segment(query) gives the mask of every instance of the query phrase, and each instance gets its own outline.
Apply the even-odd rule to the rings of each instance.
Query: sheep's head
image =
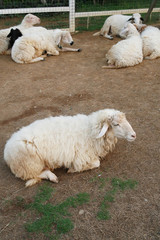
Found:
[[[24,18],[22,22],[26,24],[30,24],[32,26],[38,24],[40,24],[40,18],[32,14],[27,14]]]
[[[73,45],[73,43],[74,43],[70,33],[69,31],[59,29],[55,29],[54,31],[53,29],[53,37],[56,44],[59,48],[62,48],[60,44],[61,44],[61,42],[66,44]]]
[[[115,137],[119,138],[123,138],[127,140],[128,141],[134,141],[136,138],[136,134],[127,120],[124,113],[114,110],[107,110],[109,111],[107,112],[111,111],[110,112],[107,118],[103,124],[101,128],[101,130],[97,137],[98,138],[100,138],[104,136],[109,128],[112,128],[113,132]]]
[[[129,20],[127,21],[131,23],[142,24],[144,20],[139,13],[134,13],[131,18],[127,19]]]
[[[71,35],[69,31],[62,31],[62,36],[61,41],[66,44],[73,45],[73,43],[74,43]]]
[[[144,20],[139,13],[135,13],[131,16],[134,18],[134,23],[138,24],[142,24],[144,21]]]
[[[17,29],[13,29],[13,27],[10,31],[10,32],[7,36],[9,39],[10,37],[8,49],[12,48],[12,47],[14,43],[18,38],[22,36],[22,34],[20,30],[16,28]]]

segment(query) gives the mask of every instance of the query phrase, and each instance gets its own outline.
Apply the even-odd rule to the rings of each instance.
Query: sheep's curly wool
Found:
[[[155,59],[159,57],[160,57],[160,30],[156,27],[151,26],[147,26],[141,34],[141,36],[143,43],[143,57],[146,59]]]
[[[50,30],[45,29],[47,28],[41,27],[35,27],[26,30],[21,38],[17,39],[12,48],[11,55],[12,58],[15,62],[20,63],[31,63],[44,60],[44,57],[48,56],[45,54],[44,56],[43,51],[47,52],[47,54],[52,55],[59,55],[59,52],[57,46],[62,40],[62,43],[64,39],[68,44],[73,43],[73,40],[69,31],[64,31],[60,29]]]
[[[107,53],[106,56],[106,60],[108,65],[112,67],[114,66],[117,68],[119,68],[133,66],[142,62],[143,58],[142,47],[142,40],[139,33],[134,25],[130,23],[128,23],[128,25],[122,30],[120,34],[121,34],[123,30],[128,35],[125,35],[126,39],[124,40],[119,41],[117,44],[113,45]]]
[[[10,32],[11,28],[16,29],[14,28],[18,28],[20,31],[24,32],[22,31],[24,30],[31,27],[36,24],[39,24],[40,23],[40,19],[36,16],[32,14],[27,14],[22,21],[21,24],[18,25],[10,28],[0,30],[0,54],[10,54],[10,50],[8,51],[7,52],[9,45],[9,38],[7,38],[7,36]]]
[[[57,168],[64,167],[69,169],[69,172],[78,172],[94,168],[100,166],[100,158],[103,158],[108,152],[113,150],[117,141],[117,137],[125,138],[129,141],[135,140],[135,134],[132,128],[126,119],[124,114],[116,110],[110,109],[105,109],[93,113],[87,116],[87,115],[80,114],[73,116],[68,116],[50,117],[42,120],[38,120],[27,126],[22,128],[17,132],[13,134],[6,144],[4,151],[4,159],[16,177],[18,177],[24,180],[30,180],[28,185],[32,185],[40,180],[40,178],[44,178],[44,172],[46,169],[53,170]],[[55,182],[58,182],[55,175],[51,177],[46,177]],[[117,127],[120,123],[121,127]],[[46,172],[53,175],[53,173]]]

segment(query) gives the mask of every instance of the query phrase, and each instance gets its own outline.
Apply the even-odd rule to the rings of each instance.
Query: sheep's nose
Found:
[[[136,133],[135,133],[131,135],[132,138],[136,138]]]
[[[74,44],[73,40],[71,43],[70,41],[70,45],[73,45]]]

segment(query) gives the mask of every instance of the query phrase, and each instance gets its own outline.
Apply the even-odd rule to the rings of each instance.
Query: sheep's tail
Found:
[[[40,178],[34,179],[36,178],[32,179],[29,179],[25,184],[26,187],[29,187],[36,184],[37,183],[41,181],[41,179]]]
[[[93,36],[100,36],[101,34],[100,30],[99,32],[94,33]]]

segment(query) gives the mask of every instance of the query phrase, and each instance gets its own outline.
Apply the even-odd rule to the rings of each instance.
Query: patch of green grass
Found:
[[[69,232],[70,231],[74,228],[74,225],[71,220],[71,219],[67,217],[72,215],[69,212],[69,208],[74,207],[74,208],[85,203],[89,203],[89,194],[85,193],[80,193],[73,197],[70,197],[61,203],[54,205],[50,203],[48,203],[48,201],[51,197],[53,192],[53,188],[45,184],[46,185],[41,186],[39,190],[34,199],[33,203],[27,205],[27,208],[34,210],[38,214],[39,218],[37,218],[34,222],[25,224],[25,227],[28,232],[35,232],[37,233],[41,232],[50,236],[50,240],[52,235],[48,234],[53,230],[53,225],[55,230],[56,228],[57,234],[57,239],[60,234],[64,234]],[[53,238],[54,240],[54,235]]]
[[[122,180],[117,178],[113,178],[111,181],[111,183],[112,187],[110,191],[106,192],[105,196],[104,197],[102,203],[101,201],[100,210],[98,212],[97,216],[99,220],[109,220],[111,217],[109,211],[110,203],[113,203],[115,200],[115,196],[116,194],[119,190],[124,191],[126,189],[134,189],[137,184],[137,181],[130,179],[126,180]]]
[[[113,178],[111,181],[112,187],[115,189],[125,190],[126,189],[134,189],[137,184],[137,181],[131,179],[125,180],[124,181],[120,179],[116,178]]]

